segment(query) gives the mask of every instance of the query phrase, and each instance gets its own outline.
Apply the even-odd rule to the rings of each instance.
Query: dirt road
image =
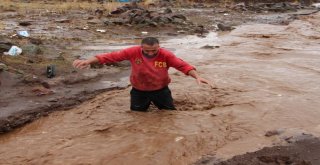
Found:
[[[320,12],[294,21],[287,25],[250,24],[240,26],[230,33],[221,35],[211,33],[205,38],[190,36],[180,39],[164,41],[162,46],[174,51],[177,55],[196,66],[201,75],[215,82],[217,89],[210,89],[206,86],[197,86],[196,82],[191,78],[172,70],[172,76],[173,81],[170,86],[179,111],[170,112],[154,110],[148,113],[137,113],[129,111],[129,89],[106,92],[68,111],[55,112],[28,125],[0,137],[0,162],[6,164],[135,164],[190,164],[198,160],[204,155],[213,155],[218,159],[227,159],[233,156],[253,151],[276,144],[283,144],[285,138],[305,133],[320,137],[320,114],[319,110],[320,102],[320,66],[320,46]],[[277,136],[265,137],[266,132],[272,130],[281,130]],[[214,49],[202,49],[204,45],[220,46]]]

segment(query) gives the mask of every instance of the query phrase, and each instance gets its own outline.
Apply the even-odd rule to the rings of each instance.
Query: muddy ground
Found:
[[[293,142],[291,138],[286,139],[289,144],[287,145],[280,146],[266,147],[260,150],[251,153],[247,153],[242,155],[235,156],[231,159],[224,161],[218,160],[214,157],[210,156],[205,157],[195,163],[195,165],[207,165],[211,164],[220,165],[251,165],[267,165],[274,164],[272,165],[283,164],[306,165],[319,164],[320,162],[319,151],[320,153],[320,142],[319,138],[316,138],[310,135],[303,134],[297,137]]]
[[[172,23],[154,26],[142,26],[134,24],[115,25],[105,24],[106,20],[113,20],[107,15],[100,16],[94,11],[71,10],[67,13],[52,11],[33,10],[21,13],[12,9],[1,8],[1,34],[4,41],[24,48],[24,54],[14,57],[1,55],[2,68],[0,72],[1,88],[0,133],[8,132],[0,136],[0,162],[7,164],[104,164],[180,164],[240,164],[244,162],[254,164],[272,163],[277,164],[319,164],[320,155],[317,149],[308,146],[319,146],[319,140],[315,138],[305,138],[306,134],[316,138],[320,136],[319,89],[319,70],[320,16],[316,9],[305,7],[294,10],[277,11],[271,10],[244,10],[242,6],[233,7],[207,6],[198,5],[191,8],[171,8],[175,14],[182,14],[189,19],[184,23]],[[170,70],[173,81],[171,87],[178,111],[172,112],[163,112],[152,108],[150,113],[135,113],[129,111],[129,64],[125,62],[83,70],[72,69],[71,62],[77,58],[85,58],[98,53],[118,50],[138,43],[141,38],[149,35],[159,37],[162,46],[171,50],[179,56],[197,67],[200,74],[214,82],[218,88],[212,90],[205,86],[197,86],[193,80],[174,70]],[[46,78],[46,66],[54,63],[58,72],[54,78]],[[28,29],[32,37],[24,38],[14,35],[15,31]],[[155,8],[160,14],[168,8]],[[30,22],[30,26],[22,26],[20,22]],[[228,29],[221,29],[217,24],[222,24]],[[231,157],[253,151],[244,156]],[[309,157],[304,156],[307,151]]]

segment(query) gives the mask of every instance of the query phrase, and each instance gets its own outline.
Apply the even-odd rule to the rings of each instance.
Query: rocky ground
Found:
[[[82,140],[75,137],[82,137],[85,141],[90,140],[105,141],[100,136],[113,137],[115,141],[122,140],[121,136],[126,136],[134,139],[140,137],[151,145],[151,151],[162,160],[157,163],[185,164],[199,160],[196,164],[237,164],[254,160],[252,164],[272,163],[277,164],[319,164],[318,150],[307,146],[319,146],[319,140],[311,138],[303,138],[299,141],[289,143],[287,139],[299,137],[305,132],[285,137],[273,144],[282,147],[267,148],[222,162],[232,155],[258,149],[249,146],[233,150],[232,154],[220,155],[227,152],[229,144],[252,132],[264,132],[266,128],[257,131],[251,130],[252,125],[245,129],[229,109],[243,104],[242,110],[260,110],[271,108],[261,104],[271,99],[263,93],[251,95],[255,97],[261,96],[261,100],[256,102],[247,101],[252,89],[232,84],[219,86],[224,80],[216,77],[224,75],[232,75],[232,72],[217,71],[216,66],[243,65],[247,57],[254,63],[262,61],[268,62],[285,59],[292,60],[299,57],[279,56],[289,51],[294,54],[303,50],[291,48],[294,43],[283,44],[285,40],[300,42],[293,47],[307,47],[305,58],[311,58],[312,51],[317,51],[316,47],[311,46],[319,40],[317,25],[317,9],[295,3],[259,3],[249,6],[242,3],[226,5],[211,3],[196,3],[178,6],[168,2],[164,3],[143,5],[139,4],[120,5],[108,11],[100,7],[92,10],[80,10],[58,11],[45,9],[21,11],[13,7],[0,6],[0,32],[1,36],[0,49],[1,53],[6,52],[14,45],[23,49],[22,54],[15,56],[1,55],[0,70],[0,132],[5,133],[32,121],[40,119],[30,125],[18,129],[1,137],[0,159],[4,162],[13,163],[43,163],[47,161],[58,164],[50,158],[60,158],[70,163],[75,163],[82,159],[73,159],[57,155],[56,151],[69,142],[72,149],[94,146],[97,144],[76,145]],[[180,112],[170,114],[132,114],[127,112],[128,107],[122,104],[127,101],[129,66],[126,62],[104,66],[94,66],[90,69],[78,70],[71,67],[72,61],[77,58],[85,58],[98,53],[113,51],[139,43],[140,39],[149,35],[159,37],[165,47],[179,54],[199,54],[196,56],[184,57],[208,72],[206,76],[216,79],[219,88],[205,98],[195,94],[188,97],[181,92],[174,96]],[[301,93],[283,84],[282,80],[274,81],[276,75],[270,75],[271,79],[261,79],[253,82],[249,81],[248,68],[244,65],[233,72],[241,72],[239,83],[247,83],[254,86],[265,85],[264,81],[272,84],[269,90],[295,96]],[[7,150],[10,161],[4,158],[6,148],[16,148],[25,140],[33,144],[32,139],[38,139],[45,147],[20,159],[19,152]],[[176,149],[167,146],[173,155],[169,156],[159,149],[160,144],[166,146],[169,139],[150,139],[139,134],[139,124],[146,126],[140,130],[153,137],[165,134],[170,138],[175,138],[176,142],[182,140],[183,145],[178,145]],[[129,159],[142,156],[137,163],[152,162],[157,159],[143,158],[144,151],[131,152],[125,146],[137,145],[125,140],[121,153],[127,155]],[[97,149],[111,154],[106,158],[98,156],[87,162],[93,164],[110,160],[114,163],[124,162],[112,153],[122,147],[118,145],[113,150]],[[317,72],[316,62],[306,61],[303,65],[294,62],[284,64],[297,69],[303,69],[311,76]],[[235,37],[230,44],[227,37],[234,29],[241,29],[241,25],[253,26],[260,30],[254,33],[247,32],[243,34],[238,31],[231,33],[244,38],[239,40]],[[208,62],[201,60],[204,54],[211,54],[212,52],[226,55],[209,60],[219,75],[207,68]],[[105,114],[102,107],[109,99],[111,104],[110,118],[99,118],[99,114]],[[267,132],[266,137],[273,137],[291,132],[291,127],[286,129]],[[237,51],[230,49],[230,52],[247,53],[240,60],[228,55],[227,48],[236,47]],[[152,123],[146,116],[152,117],[164,124],[151,127],[146,123]],[[212,40],[212,32],[217,32],[224,40],[220,43]],[[56,135],[62,140],[49,142],[41,138]],[[47,74],[47,68],[54,65],[56,70],[54,77]],[[200,127],[188,128],[181,126],[188,121]],[[16,33],[26,29],[31,35],[24,37]],[[175,131],[181,133],[171,133],[169,125],[172,121],[176,126]],[[41,153],[45,150],[44,159],[38,159],[32,154]],[[173,82],[175,88],[182,90],[180,80]],[[232,98],[238,95],[244,100],[230,101],[228,95]],[[49,114],[55,111],[70,109],[70,113],[65,112]],[[223,146],[228,146],[218,154],[213,153]],[[268,39],[282,44],[274,46],[272,42],[265,42]],[[204,93],[202,89],[184,92]],[[309,125],[318,125],[317,121],[311,119]],[[304,38],[289,38],[301,33]],[[61,132],[61,126],[70,132],[66,134]],[[183,79],[180,74],[176,73],[172,77]],[[313,95],[310,94],[302,98],[314,99]],[[198,130],[204,135],[192,136]],[[223,131],[210,130],[210,125]],[[209,119],[202,111],[210,111]],[[84,125],[84,132],[75,132]],[[118,124],[111,124],[115,120],[123,120]],[[213,136],[210,134],[224,135],[226,138]],[[72,156],[76,157],[84,153],[76,152]],[[60,121],[68,125],[62,126],[55,121]],[[101,97],[97,94],[110,90]],[[84,123],[77,126],[76,119]],[[250,51],[250,44],[254,47],[255,51]],[[78,108],[79,104],[88,108]],[[306,150],[312,154],[305,156]],[[176,115],[181,116],[177,123]],[[179,156],[178,150],[185,153]],[[309,88],[300,88],[306,92]],[[212,140],[203,140],[202,136]],[[263,142],[265,147],[270,143]],[[272,64],[274,69],[278,64]],[[316,106],[317,102],[309,105]],[[76,106],[79,110],[71,109]],[[41,118],[46,115],[49,119]],[[190,51],[188,47],[195,47]],[[132,117],[138,121],[131,121]],[[270,48],[269,53],[264,51]],[[281,73],[280,69],[274,72]],[[191,140],[185,142],[181,139]],[[252,64],[252,69],[257,64]],[[316,117],[317,113],[311,112]],[[106,142],[109,146],[113,143]],[[98,96],[98,100],[92,99]],[[238,144],[232,147],[242,146]],[[210,156],[200,157],[206,154]],[[90,130],[94,130],[92,135]]]
[[[309,135],[302,135],[295,137],[294,141],[291,137],[287,139],[288,145],[268,147],[262,149],[251,153],[247,153],[242,155],[235,156],[231,159],[223,161],[210,157],[205,157],[194,164],[198,165],[207,165],[211,164],[220,165],[237,165],[241,164],[252,165],[266,165],[270,164],[279,165],[283,164],[306,165],[312,165],[319,164],[320,162],[319,152],[320,142],[319,138],[313,137]]]

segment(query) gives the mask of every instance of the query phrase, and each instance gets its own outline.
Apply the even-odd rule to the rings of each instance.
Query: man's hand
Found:
[[[201,85],[201,83],[208,84],[212,89],[216,88],[214,84],[208,80],[204,79],[205,78],[198,77],[196,80],[199,85]]]
[[[208,80],[204,79],[205,78],[200,77],[196,71],[197,70],[192,69],[194,70],[190,70],[188,73],[188,75],[189,75],[196,79],[197,83],[200,85],[201,83],[208,84],[212,89],[216,88],[215,85]]]
[[[91,57],[91,58],[84,60],[78,59],[73,62],[73,67],[82,69],[86,68],[90,66],[90,64],[99,62],[99,60],[95,57]]]
[[[82,69],[89,67],[90,63],[89,64],[88,60],[80,60],[78,59],[73,62],[73,67],[77,68]]]

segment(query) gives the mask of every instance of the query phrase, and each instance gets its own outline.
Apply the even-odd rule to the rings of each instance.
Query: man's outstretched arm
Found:
[[[200,77],[195,68],[186,62],[177,57],[173,54],[171,52],[167,52],[167,58],[169,65],[182,72],[196,79],[197,83],[200,85],[202,83],[208,84],[211,88],[215,88],[214,84],[207,80],[201,77]]]
[[[138,48],[136,47],[132,47],[130,48],[124,49],[120,51],[116,51],[108,53],[106,53],[95,55],[95,56],[88,59],[82,60],[76,60],[73,62],[73,66],[76,68],[78,68],[82,69],[87,67],[91,64],[98,63],[104,64],[105,63],[112,63],[119,62],[125,60],[129,60],[130,58],[130,53],[128,52],[131,52],[131,54]]]

